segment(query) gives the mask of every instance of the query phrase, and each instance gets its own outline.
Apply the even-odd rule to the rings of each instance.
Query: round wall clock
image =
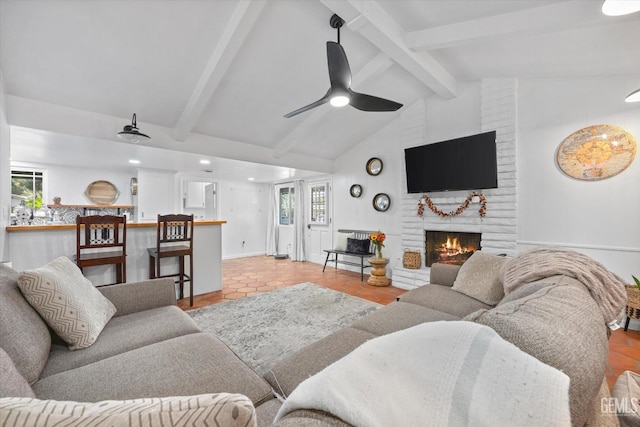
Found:
[[[375,176],[380,174],[383,168],[383,163],[381,159],[375,157],[370,159],[369,159],[366,165],[366,170],[369,175]]]
[[[373,206],[375,210],[383,212],[389,209],[390,205],[390,199],[388,195],[384,193],[379,193],[374,196],[374,197],[372,201],[373,202]]]
[[[350,195],[355,198],[359,198],[362,194],[362,188],[359,184],[355,184],[350,187]]]
[[[566,175],[581,180],[591,181],[605,179],[617,175],[626,169],[633,162],[636,152],[636,142],[633,136],[620,127],[612,125],[595,125],[580,129],[567,137],[559,146],[556,155],[557,164]]]

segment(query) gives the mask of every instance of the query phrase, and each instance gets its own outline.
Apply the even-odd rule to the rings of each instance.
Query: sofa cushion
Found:
[[[0,350],[0,398],[5,397],[35,397],[35,394],[23,376],[22,376],[9,356],[1,347]]]
[[[31,426],[68,425],[86,425],[133,426],[149,425],[168,426],[191,426],[198,425],[228,427],[239,427],[258,426],[254,407],[248,397],[238,394],[220,393],[178,397],[171,397],[129,400],[113,400],[94,403],[42,400],[30,398],[8,398],[0,399],[0,405],[3,409],[0,416],[0,424],[7,426],[23,425],[24,420],[29,419]]]
[[[625,371],[620,375],[616,381],[613,391],[611,395],[619,405],[616,409],[621,427],[634,427],[640,425],[640,375],[630,371]]]
[[[296,387],[300,383],[310,376],[318,372],[349,353],[361,344],[375,337],[373,334],[353,328],[344,328],[301,349],[289,357],[284,359],[263,375],[278,395],[286,398]]]
[[[71,350],[86,348],[93,344],[106,324],[116,311],[115,306],[94,287],[89,280],[85,278],[79,268],[66,257],[59,257],[42,267],[22,272],[18,280],[18,285],[28,302],[36,309],[58,336],[67,342]]]
[[[495,306],[504,296],[504,289],[499,277],[500,270],[506,259],[505,257],[488,254],[481,251],[476,251],[472,255],[461,267],[455,280],[452,288],[467,295],[487,304]]]
[[[339,251],[346,251],[347,249],[347,240],[350,238],[355,238],[355,233],[348,233],[338,232],[336,235],[336,240],[334,248],[334,250]]]
[[[582,426],[585,422],[588,410],[599,390],[608,359],[607,329],[598,306],[589,293],[580,283],[569,277],[543,288],[532,294],[489,310],[479,311],[463,319],[489,326],[504,338],[543,362],[560,370],[570,376],[570,406],[573,425]]]
[[[426,323],[370,340],[322,371],[301,383],[285,401],[276,418],[276,422],[287,413],[300,409],[313,409],[327,412],[354,426],[407,426],[418,425],[443,426],[570,426],[568,390],[570,381],[567,375],[529,355],[503,339],[489,327],[462,321],[443,321]]]
[[[67,346],[53,344],[47,365],[41,375],[42,378],[64,371],[87,365],[94,362],[151,344],[184,335],[201,332],[193,320],[176,306],[167,306],[112,318],[103,330],[98,339],[92,346],[81,351],[70,351]]]
[[[46,364],[51,345],[51,337],[47,325],[25,299],[20,290],[17,283],[19,273],[12,269],[0,264],[0,345],[10,357],[18,371],[29,384],[35,382],[39,377]]]
[[[454,283],[461,266],[460,265],[456,265],[440,263],[433,263],[430,268],[429,280],[431,284],[435,284],[443,286],[447,286],[451,287]]]
[[[455,290],[450,287],[433,284],[431,285],[425,285],[410,291],[400,296],[400,301],[419,305],[452,315],[458,318],[461,318],[480,309],[489,309],[493,307]]]
[[[357,329],[379,336],[387,334],[411,327],[421,323],[445,320],[460,320],[455,316],[432,309],[417,305],[399,301],[389,304],[362,318],[353,323],[351,327]]]
[[[163,341],[133,350],[74,369],[43,378],[32,386],[37,398],[49,399],[94,402],[111,399],[117,400],[226,392],[244,394],[256,405],[272,398],[271,388],[264,380],[237,357],[224,343],[214,336],[206,333],[195,333]]]

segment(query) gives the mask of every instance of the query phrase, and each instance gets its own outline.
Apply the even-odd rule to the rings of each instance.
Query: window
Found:
[[[293,225],[294,221],[293,214],[294,216],[295,196],[295,192],[293,187],[280,187],[279,190],[279,225]]]
[[[44,177],[42,171],[30,170],[20,169],[22,170],[11,170],[11,182],[12,208],[21,205],[23,201],[25,205],[38,210],[43,204],[43,183]]]
[[[314,184],[310,186],[310,223],[319,224],[327,224],[328,188],[328,184],[324,183],[320,184]]]

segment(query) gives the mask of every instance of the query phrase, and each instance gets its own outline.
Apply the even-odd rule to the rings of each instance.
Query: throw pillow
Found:
[[[23,425],[24,420],[30,420],[29,425],[36,427],[50,425],[74,425],[137,426],[147,425],[170,426],[257,426],[257,419],[255,409],[250,399],[242,394],[218,393],[179,397],[169,397],[114,401],[105,401],[93,403],[44,400],[24,398],[0,398],[0,425],[13,426]]]
[[[347,247],[347,239],[351,238],[355,238],[355,233],[346,233],[338,232],[336,236],[336,242],[334,248],[334,250],[339,251],[346,251]]]
[[[481,251],[477,251],[461,266],[452,288],[457,291],[487,304],[495,306],[504,296],[504,291],[502,283],[499,278],[500,269],[506,260],[505,257],[488,254]]]
[[[359,254],[369,254],[370,243],[370,239],[361,239],[347,238],[347,245],[346,252],[350,253]]]
[[[625,371],[617,379],[611,395],[620,406],[615,407],[621,427],[628,427],[640,425],[640,375],[630,371]]]
[[[115,306],[96,289],[89,280],[84,277],[80,269],[66,257],[59,257],[43,267],[22,272],[18,280],[18,285],[26,299],[38,312],[55,333],[69,345],[70,350],[76,350],[92,346],[106,324],[116,312]]]

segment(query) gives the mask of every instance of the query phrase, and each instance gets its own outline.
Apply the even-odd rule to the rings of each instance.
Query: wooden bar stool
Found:
[[[179,297],[183,299],[184,285],[185,282],[189,282],[190,288],[190,306],[193,306],[193,235],[194,215],[170,214],[172,215],[158,215],[157,224],[157,239],[155,248],[148,248],[149,258],[149,279],[164,277],[177,277],[177,282],[180,288]],[[160,259],[168,257],[178,257],[179,265],[179,272],[175,274],[162,275],[160,271]],[[189,274],[187,275],[185,271],[185,256],[189,256]]]
[[[86,267],[114,264],[116,265],[116,283],[126,283],[126,218],[122,216],[104,215],[93,215],[91,216],[77,216],[76,221],[76,263],[81,270]]]

